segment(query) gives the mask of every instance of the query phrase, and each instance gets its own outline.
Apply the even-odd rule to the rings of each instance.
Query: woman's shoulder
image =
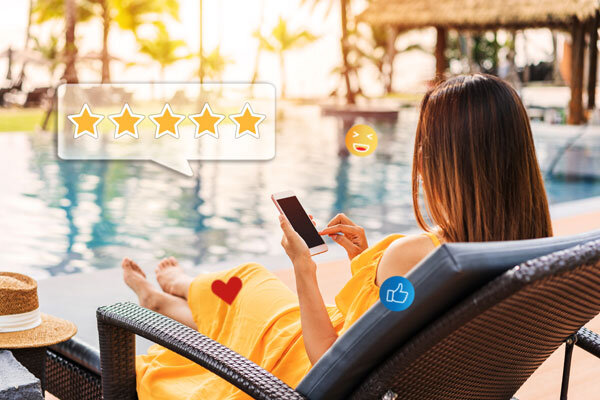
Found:
[[[377,277],[377,284],[378,286],[388,278],[392,276],[406,275],[409,271],[431,252],[436,248],[440,241],[437,235],[433,234],[415,234],[402,237],[390,244],[383,254],[378,266]]]

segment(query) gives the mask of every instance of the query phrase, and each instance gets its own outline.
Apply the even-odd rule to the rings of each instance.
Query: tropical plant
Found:
[[[352,62],[349,57],[351,46],[349,40],[349,28],[348,17],[350,6],[350,0],[301,0],[301,4],[312,3],[313,7],[320,2],[326,1],[328,5],[326,14],[330,14],[329,13],[336,1],[339,1],[341,21],[341,40],[340,40],[342,56],[342,66],[339,70],[343,78],[346,90],[346,100],[348,104],[355,104],[356,100],[356,92],[353,88],[351,83],[350,74],[354,72],[356,77],[356,71],[352,69]],[[359,86],[358,81],[357,84]]]
[[[203,76],[216,81],[220,80],[227,66],[234,61],[221,53],[220,46],[216,46],[208,55],[203,55],[202,60],[201,58],[202,72]],[[198,71],[199,76],[201,71]]]
[[[281,97],[284,98],[286,94],[285,63],[285,53],[290,50],[302,47],[314,41],[318,38],[308,31],[304,30],[291,31],[288,27],[288,23],[281,17],[279,17],[278,23],[267,36],[262,35],[260,31],[254,32],[254,36],[259,40],[260,47],[266,51],[277,54],[280,66],[281,82]]]
[[[163,17],[165,13],[172,18],[178,21],[179,7],[177,0],[169,0],[165,1],[159,0],[87,0],[96,2],[100,5],[103,24],[103,43],[101,55],[102,67],[102,82],[110,81],[110,56],[108,46],[108,37],[113,24],[123,30],[132,32],[137,38],[139,29],[142,25],[149,24],[153,24],[164,29]]]
[[[507,39],[506,43],[500,44],[495,33],[489,32],[482,34],[470,35],[466,36],[458,33],[449,35],[449,39],[447,49],[447,55],[449,60],[456,59],[468,66],[468,72],[475,72],[480,71],[493,74],[497,74],[498,62],[498,52],[504,46],[509,47],[513,44]]]
[[[59,37],[56,35],[49,35],[45,41],[40,40],[38,37],[32,37],[33,45],[32,49],[42,57],[47,62],[49,72],[52,80],[54,80],[58,68],[62,63],[62,50],[59,43]]]
[[[75,27],[77,22],[81,22],[88,21],[94,14],[94,6],[92,2],[88,0],[77,1],[73,0],[37,0],[33,6],[32,11],[32,19],[34,23],[39,24],[52,20],[59,19],[65,19],[65,42],[63,50],[63,60],[65,64],[65,69],[63,75],[63,79],[70,83],[77,82],[76,62],[77,56],[77,49],[75,41]]]
[[[415,50],[425,51],[419,44],[410,44],[398,50],[396,43],[401,34],[397,30],[389,26],[373,25],[369,25],[370,29],[370,36],[367,41],[366,50],[357,47],[360,56],[375,66],[377,69],[386,94],[392,93],[393,84],[393,66],[395,58],[398,54]]]
[[[186,45],[185,41],[178,39],[172,39],[164,26],[160,25],[159,24],[155,38],[150,39],[140,38],[138,42],[140,46],[139,51],[158,63],[160,67],[161,80],[165,79],[164,78],[165,69],[178,61],[191,58],[192,54],[181,54],[181,51],[186,49]]]

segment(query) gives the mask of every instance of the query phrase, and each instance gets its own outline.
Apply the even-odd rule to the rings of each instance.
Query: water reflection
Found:
[[[410,191],[410,167],[416,114],[414,110],[402,111],[398,124],[382,123],[373,125],[378,132],[380,144],[374,157],[338,157],[338,122],[332,117],[319,117],[319,110],[314,107],[301,107],[285,119],[278,121],[277,154],[276,159],[265,162],[193,162],[196,177],[189,178],[149,162],[85,162],[57,160],[52,136],[44,133],[0,135],[2,173],[0,179],[3,190],[0,205],[3,216],[0,220],[0,260],[2,269],[22,271],[38,277],[116,267],[125,255],[145,263],[154,263],[163,256],[172,255],[189,264],[212,263],[225,259],[282,253],[275,209],[270,200],[270,193],[288,189],[295,190],[308,210],[323,224],[338,212],[344,212],[376,236],[415,228]],[[567,182],[549,179],[545,182],[552,202],[600,195],[598,181]]]

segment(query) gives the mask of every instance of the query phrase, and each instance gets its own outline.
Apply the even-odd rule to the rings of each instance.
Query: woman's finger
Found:
[[[314,219],[313,215],[309,214],[309,217],[314,226],[316,227],[316,221]]]
[[[328,224],[328,226],[332,226],[334,225],[341,224],[355,226],[356,224],[348,218],[345,214],[342,213],[338,213]]]
[[[355,234],[360,233],[361,228],[357,226],[348,225],[342,224],[338,224],[326,228],[319,232],[320,235],[324,235],[333,234],[340,232],[346,234]]]
[[[293,232],[295,232],[291,225],[285,216],[281,215],[279,216],[280,226],[283,231],[285,236],[289,236]]]
[[[341,245],[347,252],[351,252],[355,249],[355,245],[347,238],[344,236],[335,235],[335,236],[331,238],[337,243]]]

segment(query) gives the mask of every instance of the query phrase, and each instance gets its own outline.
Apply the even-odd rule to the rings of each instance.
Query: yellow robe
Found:
[[[259,264],[248,263],[226,271],[199,275],[189,288],[188,302],[199,332],[229,347],[267,370],[292,387],[296,387],[312,366],[305,351],[300,320],[300,313],[297,296],[269,271]],[[194,363],[158,345],[152,345],[146,355],[138,356],[136,362],[138,396],[140,400],[155,399],[192,399],[197,400],[216,399],[220,400],[249,399],[247,395],[229,383]],[[327,310],[335,330],[341,335],[379,299],[379,289],[375,283],[378,262],[386,248],[403,235],[390,235],[352,260],[351,265],[352,277],[335,298],[336,306],[328,306]],[[242,288],[230,306],[211,292],[211,283],[217,279],[227,282],[233,275],[242,279]],[[437,246],[440,242],[433,235],[428,234]]]

